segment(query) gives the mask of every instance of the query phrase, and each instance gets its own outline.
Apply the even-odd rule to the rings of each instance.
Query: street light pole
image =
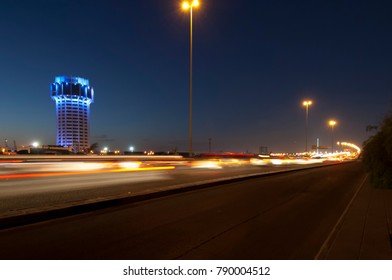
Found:
[[[331,127],[331,152],[333,155],[334,145],[334,140],[333,133],[334,127],[337,123],[336,121],[332,120],[331,121],[330,119],[329,124]]]
[[[190,37],[190,54],[189,52],[190,58],[190,85],[189,89],[190,95],[190,101],[189,106],[190,104],[189,119],[189,156],[192,156],[193,152],[193,145],[192,140],[193,136],[192,133],[193,127],[192,129],[193,123],[192,117],[193,113],[193,106],[192,102],[193,96],[193,7],[198,7],[200,3],[199,2],[198,0],[193,0],[192,2],[184,1],[182,5],[183,10],[189,10],[190,16],[190,33],[189,31]]]
[[[189,129],[189,156],[192,156],[193,152],[193,134],[192,136],[193,130],[193,118],[192,120],[193,112],[193,106],[192,102],[193,96],[193,26],[192,28],[193,22],[193,8],[191,4],[190,11],[190,90],[189,88],[190,94],[190,108]]]
[[[308,142],[307,144],[308,136],[308,115],[309,107],[312,103],[312,101],[308,100],[306,101],[304,101],[303,104],[306,108],[306,130],[305,135],[306,133],[305,138],[305,151],[307,154],[308,150]]]

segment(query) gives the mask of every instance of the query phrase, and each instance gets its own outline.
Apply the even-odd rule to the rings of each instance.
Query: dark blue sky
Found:
[[[194,14],[194,42],[193,135],[195,151],[208,151],[208,137],[212,137],[213,151],[257,152],[260,146],[268,146],[270,151],[303,151],[305,143],[305,110],[301,103],[306,97],[313,100],[309,118],[309,144],[314,144],[319,137],[322,145],[330,145],[331,135],[327,122],[331,117],[337,120],[334,139],[360,144],[367,138],[366,125],[379,123],[392,106],[392,22],[390,1],[358,1],[220,0],[205,0]],[[55,105],[49,94],[49,86],[57,75],[81,76],[89,80],[95,91],[95,100],[91,108],[91,142],[97,142],[102,146],[124,149],[132,145],[138,150],[188,150],[189,127],[189,17],[180,8],[179,0],[3,0],[0,11],[0,99],[0,138],[26,145],[34,141],[46,144],[55,144]]]

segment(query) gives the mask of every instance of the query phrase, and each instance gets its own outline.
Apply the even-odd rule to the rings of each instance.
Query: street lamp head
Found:
[[[308,100],[307,100],[303,102],[303,105],[306,106],[310,106],[312,103],[312,101]]]
[[[191,7],[190,6],[189,2],[186,1],[182,3],[182,8],[183,10],[187,10]]]
[[[182,4],[182,9],[185,10],[189,10],[190,8],[197,7],[201,4],[200,3],[198,0],[192,0],[194,1],[189,2],[191,1],[184,1]]]
[[[330,120],[328,124],[333,127],[334,126],[335,126],[337,122],[333,120]]]

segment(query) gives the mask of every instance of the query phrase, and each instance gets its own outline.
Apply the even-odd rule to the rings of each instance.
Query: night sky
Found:
[[[303,151],[305,147],[305,108],[301,105],[304,99],[314,100],[309,112],[309,145],[314,144],[319,137],[321,145],[331,145],[331,130],[326,121],[333,118],[338,122],[334,131],[334,139],[361,145],[368,136],[365,126],[378,124],[392,107],[392,2],[375,0],[361,1],[330,0],[326,1],[258,0],[204,0],[194,13],[193,76],[193,139],[195,152],[208,151],[208,138],[212,138],[212,151],[258,152],[260,146],[267,146],[270,152],[292,152]],[[55,102],[50,98],[49,86],[57,75],[70,75],[88,78],[95,91],[95,101],[91,107],[91,143],[98,142],[101,147],[107,146],[112,150],[134,146],[136,150],[168,151],[175,149],[187,152],[189,132],[189,13],[181,11],[179,0],[2,0],[0,10],[0,101],[0,147],[8,138],[8,144],[27,145],[37,141],[42,144],[56,144]]]

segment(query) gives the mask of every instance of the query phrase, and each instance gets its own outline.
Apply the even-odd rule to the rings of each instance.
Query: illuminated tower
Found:
[[[94,99],[94,93],[93,88],[89,86],[89,81],[86,79],[78,77],[66,76],[59,76],[55,78],[55,82],[51,84],[51,97],[56,103],[56,110],[57,126],[56,141],[57,145],[67,147],[72,147],[74,152],[83,152],[90,146],[89,139],[89,128],[90,106]]]

